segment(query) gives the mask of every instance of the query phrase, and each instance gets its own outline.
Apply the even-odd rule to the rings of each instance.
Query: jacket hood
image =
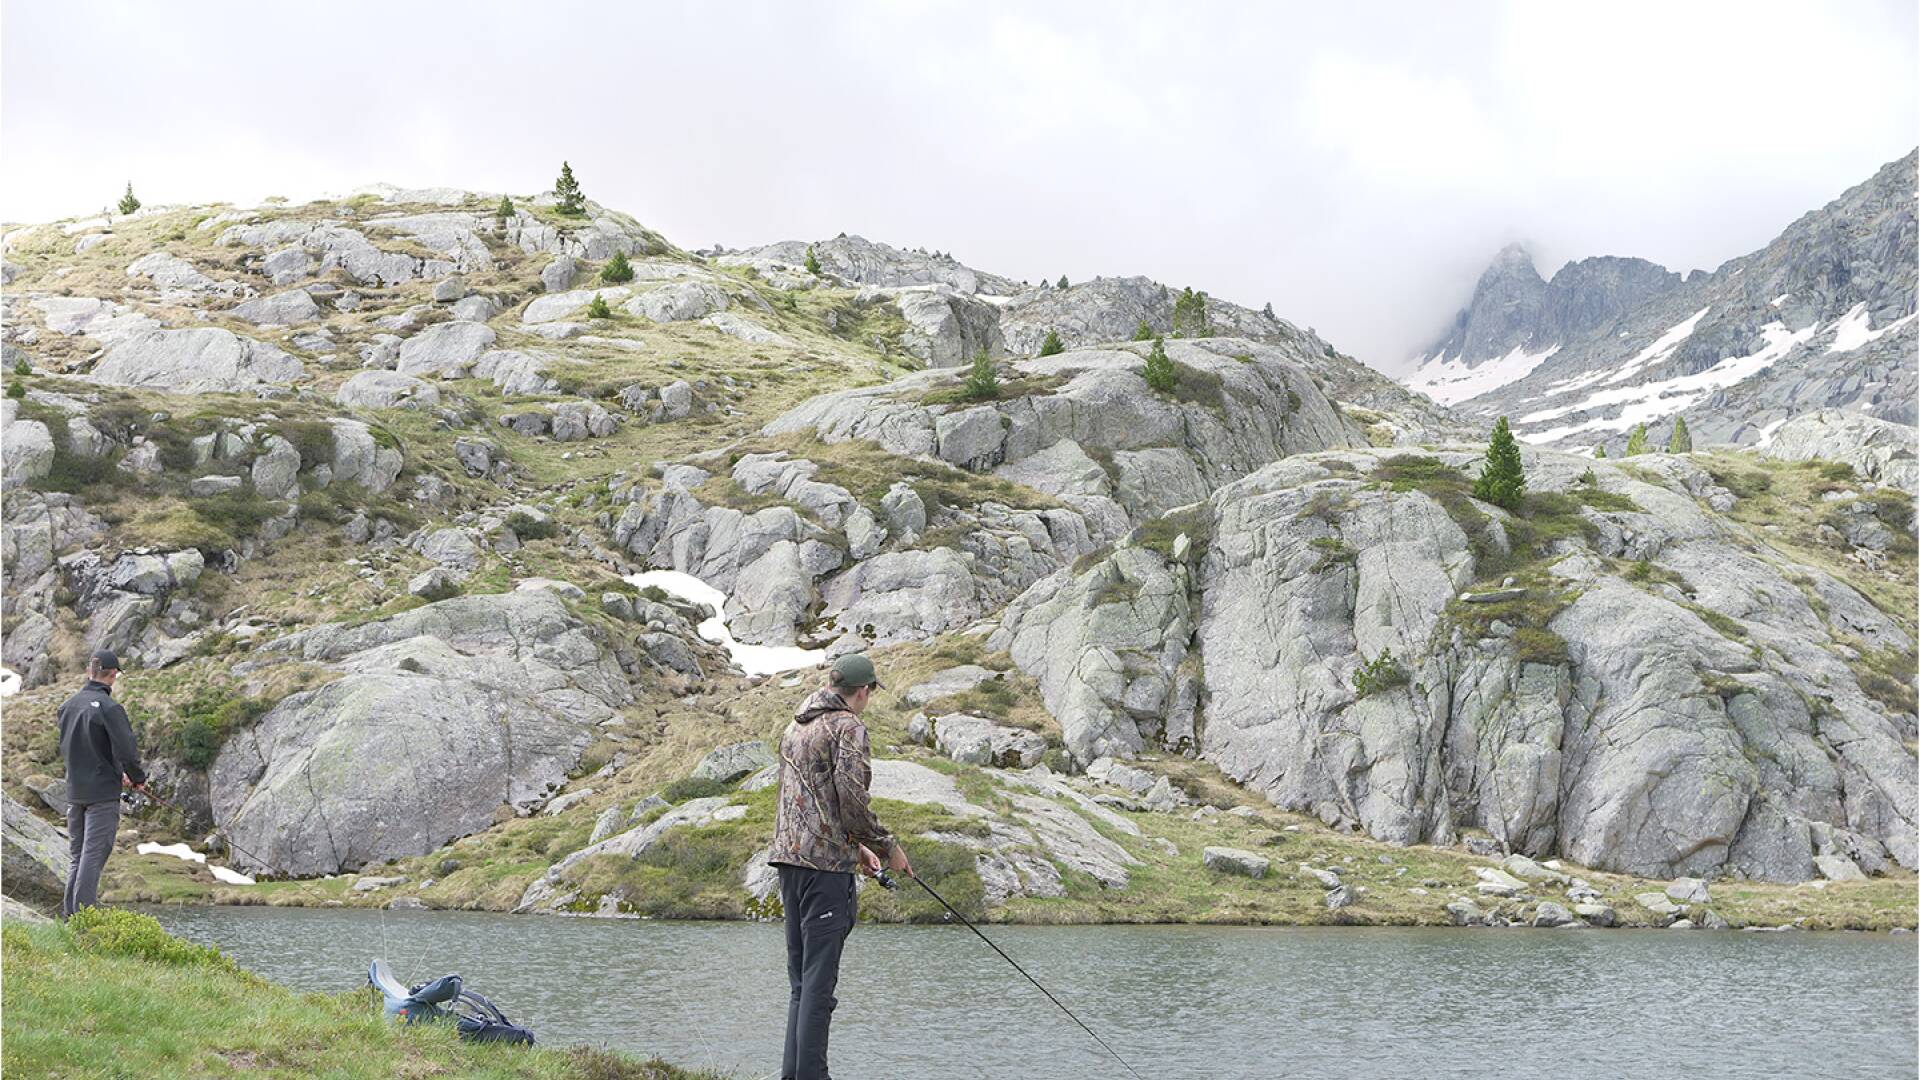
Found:
[[[850,711],[843,697],[831,688],[822,688],[815,691],[804,700],[795,714],[794,721],[799,724],[805,725],[825,715]]]

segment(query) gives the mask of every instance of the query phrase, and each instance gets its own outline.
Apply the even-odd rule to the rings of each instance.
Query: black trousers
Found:
[[[821,871],[798,866],[777,865],[784,911],[790,985],[790,1000],[781,1077],[785,1080],[830,1080],[828,1061],[829,1026],[837,1000],[834,996],[844,942],[856,919],[854,875]]]

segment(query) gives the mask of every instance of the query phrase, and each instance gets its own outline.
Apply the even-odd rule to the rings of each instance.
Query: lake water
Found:
[[[1508,931],[1174,927],[989,927],[987,932],[1111,1043],[1144,1076],[1156,1078],[1377,1077],[1915,1077],[1917,947],[1914,936],[1656,931]],[[147,908],[174,933],[219,947],[273,981],[333,992],[361,986],[369,960],[383,953],[410,983],[455,971],[550,1046],[597,1043],[754,1078],[777,1075],[787,999],[780,926],[329,909]],[[834,1074],[842,1079],[1113,1078],[1125,1072],[994,953],[960,926],[859,926],[848,943],[834,1028]]]

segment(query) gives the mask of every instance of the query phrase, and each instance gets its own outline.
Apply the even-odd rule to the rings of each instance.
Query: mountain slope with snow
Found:
[[[1566,267],[1542,283],[1522,250],[1503,250],[1452,327],[1406,384],[1482,420],[1508,414],[1520,436],[1532,442],[1575,448],[1620,444],[1643,422],[1653,437],[1664,440],[1676,416],[1684,415],[1696,442],[1760,443],[1785,420],[1827,408],[1849,409],[1904,424],[1915,423],[1916,156],[1911,152],[1826,206],[1799,219],[1765,248],[1682,280],[1643,260],[1591,259]]]

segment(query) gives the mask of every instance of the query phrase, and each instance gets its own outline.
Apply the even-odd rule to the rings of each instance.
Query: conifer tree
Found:
[[[1065,289],[1069,287],[1069,279],[1064,273],[1058,280],[1057,287],[1061,289]]]
[[[992,400],[999,396],[999,384],[996,371],[986,348],[982,346],[974,355],[968,375],[963,383],[963,391],[966,397],[972,400]]]
[[[612,283],[621,283],[633,280],[634,276],[634,271],[625,253],[617,251],[600,272],[600,277],[603,282]]]
[[[1064,352],[1064,344],[1055,330],[1050,329],[1042,343],[1038,354],[1043,357],[1054,355]]]
[[[1518,509],[1524,495],[1526,482],[1520,452],[1506,417],[1502,416],[1497,421],[1492,431],[1483,469],[1473,488],[1474,497],[1510,510]]]
[[[1143,318],[1139,323],[1132,337],[1132,341],[1146,341],[1154,339],[1155,336],[1148,322]]]
[[[1262,314],[1267,318],[1277,320],[1274,310],[1270,301],[1263,305]]]
[[[117,205],[118,213],[123,216],[131,215],[139,209],[142,204],[134,194],[130,182],[126,186],[125,193]]]
[[[1629,435],[1625,450],[1625,456],[1635,456],[1649,452],[1649,445],[1646,432],[1646,425],[1643,423],[1636,426]]]
[[[1605,443],[1595,445],[1593,456],[1597,459],[1604,459],[1608,456],[1606,450]]]
[[[1667,449],[1668,453],[1687,453],[1693,449],[1690,434],[1683,416],[1676,415],[1674,425]]]
[[[594,319],[604,319],[611,318],[612,312],[604,297],[596,292],[586,309],[587,317]]]
[[[813,247],[811,245],[807,248],[804,266],[808,273],[818,276],[821,272],[821,266],[816,257]]]
[[[1175,299],[1173,315],[1173,331],[1175,337],[1196,337],[1207,336],[1209,330],[1206,306],[1206,294],[1187,287]]]
[[[503,194],[495,212],[498,219],[505,221],[514,218],[516,211],[509,197]]]
[[[570,163],[563,161],[562,169],[553,187],[557,199],[556,208],[560,213],[571,216],[582,216],[585,212],[585,201],[583,193],[570,167]]]
[[[1143,371],[1143,376],[1151,389],[1160,393],[1173,393],[1177,384],[1177,370],[1166,353],[1163,339],[1156,337],[1149,351]]]

